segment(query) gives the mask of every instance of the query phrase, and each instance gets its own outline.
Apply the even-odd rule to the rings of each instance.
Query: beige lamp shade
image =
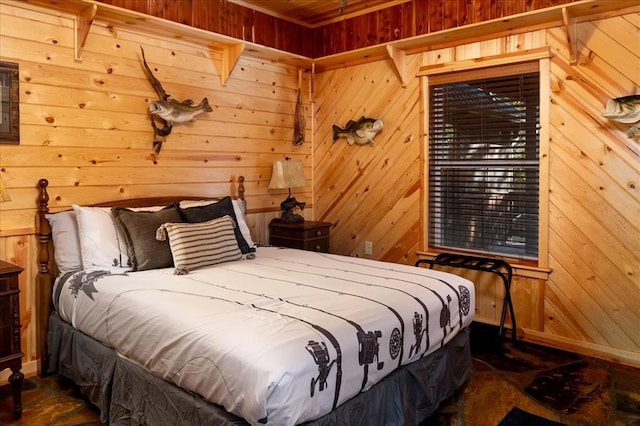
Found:
[[[0,175],[0,203],[11,201],[11,198],[7,190],[3,181],[2,177]]]
[[[272,177],[268,188],[271,189],[284,189],[302,187],[306,186],[307,184],[303,171],[303,166],[301,161],[297,160],[278,160],[273,163]]]

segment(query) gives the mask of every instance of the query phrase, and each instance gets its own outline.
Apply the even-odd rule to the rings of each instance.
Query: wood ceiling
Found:
[[[312,28],[334,22],[345,18],[408,2],[412,0],[227,0],[229,1],[267,14]]]

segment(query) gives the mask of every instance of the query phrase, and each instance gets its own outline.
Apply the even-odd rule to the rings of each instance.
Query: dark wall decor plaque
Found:
[[[0,62],[0,143],[5,143],[18,144],[20,140],[19,133],[19,72],[18,63]]]

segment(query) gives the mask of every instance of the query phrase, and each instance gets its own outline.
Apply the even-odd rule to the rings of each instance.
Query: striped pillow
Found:
[[[224,216],[206,222],[194,223],[166,223],[159,227],[156,233],[156,239],[164,241],[168,235],[175,268],[175,275],[186,274],[193,269],[225,262],[242,259],[242,254],[234,234],[235,222],[230,216]]]

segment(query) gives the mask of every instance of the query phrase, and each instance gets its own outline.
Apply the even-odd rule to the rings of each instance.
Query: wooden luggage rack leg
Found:
[[[511,266],[505,260],[490,258],[473,256],[450,253],[442,253],[435,256],[431,259],[421,259],[416,262],[414,266],[419,266],[424,263],[429,264],[429,268],[432,269],[434,265],[456,267],[493,273],[497,275],[502,279],[505,289],[505,293],[503,302],[499,332],[500,337],[503,337],[507,309],[508,307],[512,325],[511,332],[511,337],[514,342],[517,341],[516,328],[516,321],[510,290],[513,274]]]

